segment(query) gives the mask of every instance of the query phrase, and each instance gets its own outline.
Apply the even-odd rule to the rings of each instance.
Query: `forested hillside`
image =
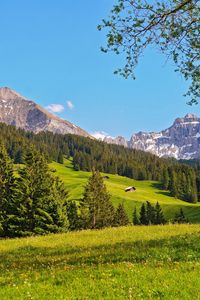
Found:
[[[37,149],[45,155],[49,162],[54,160],[62,164],[64,156],[73,158],[73,165],[75,170],[91,171],[94,168],[99,171],[113,174],[117,174],[138,180],[153,180],[162,182],[163,189],[170,190],[171,195],[189,202],[196,202],[200,193],[200,188],[198,170],[185,164],[178,164],[177,161],[169,159],[162,159],[152,154],[141,151],[128,149],[121,146],[113,145],[109,145],[99,141],[73,135],[62,135],[46,132],[35,134],[18,129],[12,126],[8,126],[4,124],[0,124],[0,136],[2,143],[6,146],[9,156],[13,159],[15,163],[23,163],[25,155],[31,144],[35,145]]]

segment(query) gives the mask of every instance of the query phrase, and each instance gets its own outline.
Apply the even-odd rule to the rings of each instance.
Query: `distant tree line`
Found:
[[[14,161],[14,163],[24,163],[31,143],[50,163],[53,160],[63,164],[63,157],[67,158],[72,157],[73,161],[74,170],[92,171],[93,168],[101,172],[117,174],[138,180],[151,180],[160,181],[164,190],[169,190],[172,196],[176,197],[189,202],[197,202],[200,198],[200,172],[191,165],[182,164],[173,159],[163,159],[149,153],[137,150],[125,148],[122,146],[108,144],[92,139],[69,134],[67,135],[54,134],[49,132],[42,132],[38,134],[34,134],[30,132],[26,132],[20,129],[10,126],[4,124],[0,124],[0,137],[6,148],[9,155]]]
[[[200,159],[192,159],[190,160],[182,160],[178,161],[182,164],[185,164],[190,166],[195,170],[196,176],[196,181],[198,197],[198,202],[200,198]]]
[[[197,174],[194,169],[187,166],[188,165],[177,164],[172,166],[171,166],[163,170],[163,177],[162,182],[164,191],[165,190],[170,190],[171,194],[171,196],[190,202],[194,203],[198,201],[198,178]]]
[[[166,222],[164,215],[159,203],[157,202],[155,206],[153,206],[148,200],[145,205],[145,203],[142,204],[139,217],[138,218],[136,207],[133,213],[133,224],[136,225],[152,225],[165,224]]]

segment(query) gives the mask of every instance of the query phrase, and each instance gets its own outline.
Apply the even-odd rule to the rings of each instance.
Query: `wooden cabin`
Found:
[[[109,176],[104,176],[102,177],[104,180],[108,180],[109,178]]]
[[[132,192],[136,191],[136,188],[132,186],[131,187],[127,187],[125,190],[125,192]]]

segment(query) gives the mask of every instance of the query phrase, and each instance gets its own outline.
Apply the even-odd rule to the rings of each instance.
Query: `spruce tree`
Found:
[[[63,154],[61,150],[58,152],[58,155],[57,162],[61,164],[65,163],[64,162]]]
[[[81,209],[83,224],[84,228],[90,228],[95,229],[111,226],[113,221],[114,213],[114,209],[112,204],[110,200],[110,196],[103,181],[103,179],[99,172],[93,170],[92,175],[89,179],[85,189],[81,205]]]
[[[75,202],[76,201],[68,201],[67,206],[67,214],[69,222],[69,230],[71,230],[71,231],[80,229],[80,219],[78,215],[78,211],[77,206]]]
[[[195,170],[191,170],[188,176],[191,183],[191,186],[190,195],[187,200],[190,202],[195,203],[198,201],[197,188],[197,184],[196,177],[197,177],[194,171]]]
[[[31,146],[26,158],[26,166],[19,171],[20,177],[18,180],[18,185],[21,191],[21,224],[20,222],[21,235],[42,234],[50,232],[56,232],[66,230],[68,225],[67,219],[66,206],[67,193],[66,192],[63,185],[58,178],[52,177],[48,168],[47,162],[43,156],[32,147]]]
[[[174,223],[181,223],[179,224],[184,223],[188,223],[189,221],[185,216],[182,208],[179,209],[181,210],[177,213],[176,214],[174,219]]]
[[[47,203],[47,211],[50,215],[52,217],[53,223],[47,225],[47,230],[51,232],[64,232],[68,230],[69,226],[69,222],[67,214],[68,194],[68,190],[67,192],[63,182],[57,177],[52,177],[50,176],[51,185],[50,196]]]
[[[133,212],[133,225],[139,225],[140,223],[137,213],[137,211],[136,206]]]
[[[0,143],[0,237],[13,237],[16,235],[15,228],[15,224],[18,219],[18,207],[19,209],[18,192],[16,183],[16,179],[14,175],[13,164],[8,155],[4,146]]]
[[[113,224],[115,226],[125,226],[129,224],[129,222],[128,217],[123,204],[119,204],[115,212]]]
[[[169,174],[167,168],[164,168],[163,175],[163,189],[166,190],[168,189],[169,185],[169,179],[170,181]]]
[[[198,201],[197,188],[193,187],[191,189],[190,197],[188,197],[189,201],[189,202],[196,203]]]
[[[148,225],[155,224],[155,210],[154,208],[148,200],[146,203],[146,213],[147,223]]]
[[[177,175],[174,170],[173,172],[172,170],[171,175],[170,182],[170,186],[171,196],[176,197],[178,197],[178,180]]]
[[[22,149],[19,149],[16,153],[14,157],[14,163],[21,164],[25,163],[24,162],[24,153]]]
[[[155,223],[156,225],[161,224],[165,224],[166,222],[165,217],[164,219],[164,215],[161,207],[159,203],[157,202],[155,206]]]
[[[143,225],[147,225],[148,223],[146,211],[145,203],[143,203],[140,210],[140,224]]]

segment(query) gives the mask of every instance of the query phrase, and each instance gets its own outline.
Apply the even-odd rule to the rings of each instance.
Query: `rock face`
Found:
[[[87,132],[75,125],[67,121],[63,120],[52,114],[35,103],[35,102],[28,100],[14,91],[6,87],[0,89],[0,122],[15,126],[22,129],[36,133],[43,131],[49,131],[54,133],[67,134],[69,133],[84,136],[90,136]]]
[[[109,137],[105,137],[103,141],[107,143],[112,144],[120,145],[126,147],[128,147],[128,143],[124,137],[120,136],[119,136],[115,138]]]
[[[184,118],[180,118],[176,119],[173,125],[169,128],[158,133],[152,132],[149,133],[141,132],[135,134],[131,137],[130,141],[126,141],[122,137],[114,139],[104,139],[105,142],[122,145],[129,148],[141,150],[149,152],[161,157],[173,157],[177,159],[183,159],[200,158],[200,118],[192,114],[187,114]]]

